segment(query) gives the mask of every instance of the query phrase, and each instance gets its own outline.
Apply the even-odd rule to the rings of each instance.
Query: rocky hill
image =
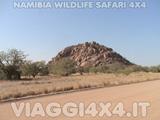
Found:
[[[103,45],[101,45],[95,42],[85,42],[84,44],[80,44],[67,47],[63,50],[59,52],[57,56],[52,59],[53,60],[49,62],[52,63],[54,63],[63,58],[69,58],[75,61],[78,66],[86,67],[87,66],[98,66],[102,65],[118,63],[124,65],[132,65],[132,63],[123,57],[119,54],[112,50],[114,49],[110,48],[109,48]]]

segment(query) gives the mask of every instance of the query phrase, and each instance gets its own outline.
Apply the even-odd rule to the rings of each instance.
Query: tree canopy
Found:
[[[21,67],[23,64],[26,58],[26,56],[23,51],[22,51],[15,49],[11,49],[6,52],[2,51],[0,53],[0,71],[1,71],[0,73],[4,75],[2,76],[6,76],[6,79],[20,79],[21,73]]]

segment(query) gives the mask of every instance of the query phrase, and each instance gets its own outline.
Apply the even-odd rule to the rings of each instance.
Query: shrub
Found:
[[[103,65],[95,67],[89,67],[89,72],[94,73],[99,73],[97,72],[102,73],[116,73],[116,74],[118,73],[122,73],[127,75],[133,72],[138,72],[140,71],[147,72],[150,70],[146,67],[144,67],[136,65],[132,65],[128,66],[126,65],[122,65],[118,63],[113,63],[115,64]]]
[[[148,72],[148,68],[146,67],[144,67],[136,65],[131,65],[133,66],[127,66],[123,69],[122,69],[117,72],[122,73],[128,75],[131,73],[136,72]]]
[[[113,64],[107,65],[108,70],[107,68],[105,72],[108,73],[117,73],[121,70],[122,70],[127,66],[123,65],[119,64],[120,63],[117,63]]]
[[[89,71],[90,67],[83,67],[83,72],[85,73],[89,73]]]
[[[48,68],[44,61],[34,62],[29,61],[25,63],[22,68],[22,72],[24,76],[31,76],[35,78],[38,74],[41,75],[46,75],[50,72],[48,72]]]
[[[56,75],[65,76],[67,76],[71,74],[76,72],[76,65],[74,61],[68,58],[64,58],[50,65],[50,72]]]
[[[152,72],[159,73],[160,71],[160,65],[156,66],[153,66],[149,68],[149,71]]]
[[[10,80],[20,79],[21,74],[21,70],[20,69],[22,65],[23,64],[26,57],[23,52],[16,49],[13,49],[9,50],[7,52],[1,51],[0,54],[0,67],[4,69],[1,69],[1,74],[1,78],[3,78],[2,76],[6,76],[5,78],[9,79]]]
[[[92,67],[88,70],[90,71],[88,72],[95,73],[99,72],[97,68],[98,67]]]
[[[80,66],[76,68],[76,72],[79,73],[81,74],[79,75],[83,75],[84,69],[84,68]]]
[[[7,77],[3,70],[1,68],[0,71],[0,80],[8,79],[7,78]]]

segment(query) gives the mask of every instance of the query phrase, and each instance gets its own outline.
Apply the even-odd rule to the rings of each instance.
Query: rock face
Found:
[[[115,52],[110,48],[106,47],[95,42],[85,42],[87,43],[75,45],[67,47],[62,51],[58,53],[58,55],[52,59],[53,60],[49,62],[52,63],[57,62],[59,60],[63,58],[69,58],[75,61],[78,67],[79,66],[83,67],[92,66],[97,66],[111,64],[118,63],[124,65],[131,65],[133,64],[124,58],[119,54]]]

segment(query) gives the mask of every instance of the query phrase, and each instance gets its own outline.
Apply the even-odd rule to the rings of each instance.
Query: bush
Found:
[[[89,71],[90,67],[83,67],[83,72],[85,73],[89,73]]]
[[[76,68],[76,72],[79,73],[81,74],[79,75],[83,75],[84,69],[84,68],[80,66]]]
[[[115,74],[120,73],[122,73],[127,75],[133,72],[137,72],[141,71],[145,72],[149,72],[149,68],[136,65],[132,65],[128,66],[119,64],[120,63],[116,63],[114,64],[105,65],[101,66],[93,67],[89,67],[89,72],[94,73],[117,73]]]
[[[1,51],[0,54],[0,67],[4,69],[1,69],[1,78],[5,78],[4,77],[10,80],[15,80],[20,79],[21,75],[21,69],[20,69],[22,65],[23,64],[26,57],[23,52],[16,49],[13,49],[9,50],[7,52]]]
[[[34,79],[38,74],[42,76],[44,75],[48,75],[49,71],[48,72],[48,68],[44,61],[37,62],[33,62],[29,61],[25,63],[22,68],[22,72],[24,76],[32,76]]]
[[[111,64],[107,66],[108,69],[104,72],[109,73],[117,73],[121,70],[122,70],[127,66],[123,65],[122,65],[118,63],[114,63],[116,64]]]
[[[54,73],[52,74],[63,76],[67,76],[71,74],[76,72],[76,65],[74,61],[68,58],[64,58],[60,60],[55,63],[51,64],[50,67],[50,73]]]
[[[105,65],[95,67],[91,67],[89,68],[89,72],[94,73],[99,73],[97,72],[102,73],[116,73],[120,70],[124,69],[125,66],[121,65],[117,63],[113,64]]]
[[[99,72],[97,68],[98,67],[91,67],[89,70],[90,73],[95,73]]]
[[[131,65],[133,66],[127,66],[124,68],[119,70],[118,73],[122,73],[128,75],[131,73],[136,72],[148,72],[148,68],[146,67],[144,67],[136,65]]]
[[[149,68],[150,73],[151,72],[158,73],[160,72],[160,65],[156,66],[153,66]]]
[[[7,77],[3,70],[0,69],[0,80],[4,80],[8,78]]]

